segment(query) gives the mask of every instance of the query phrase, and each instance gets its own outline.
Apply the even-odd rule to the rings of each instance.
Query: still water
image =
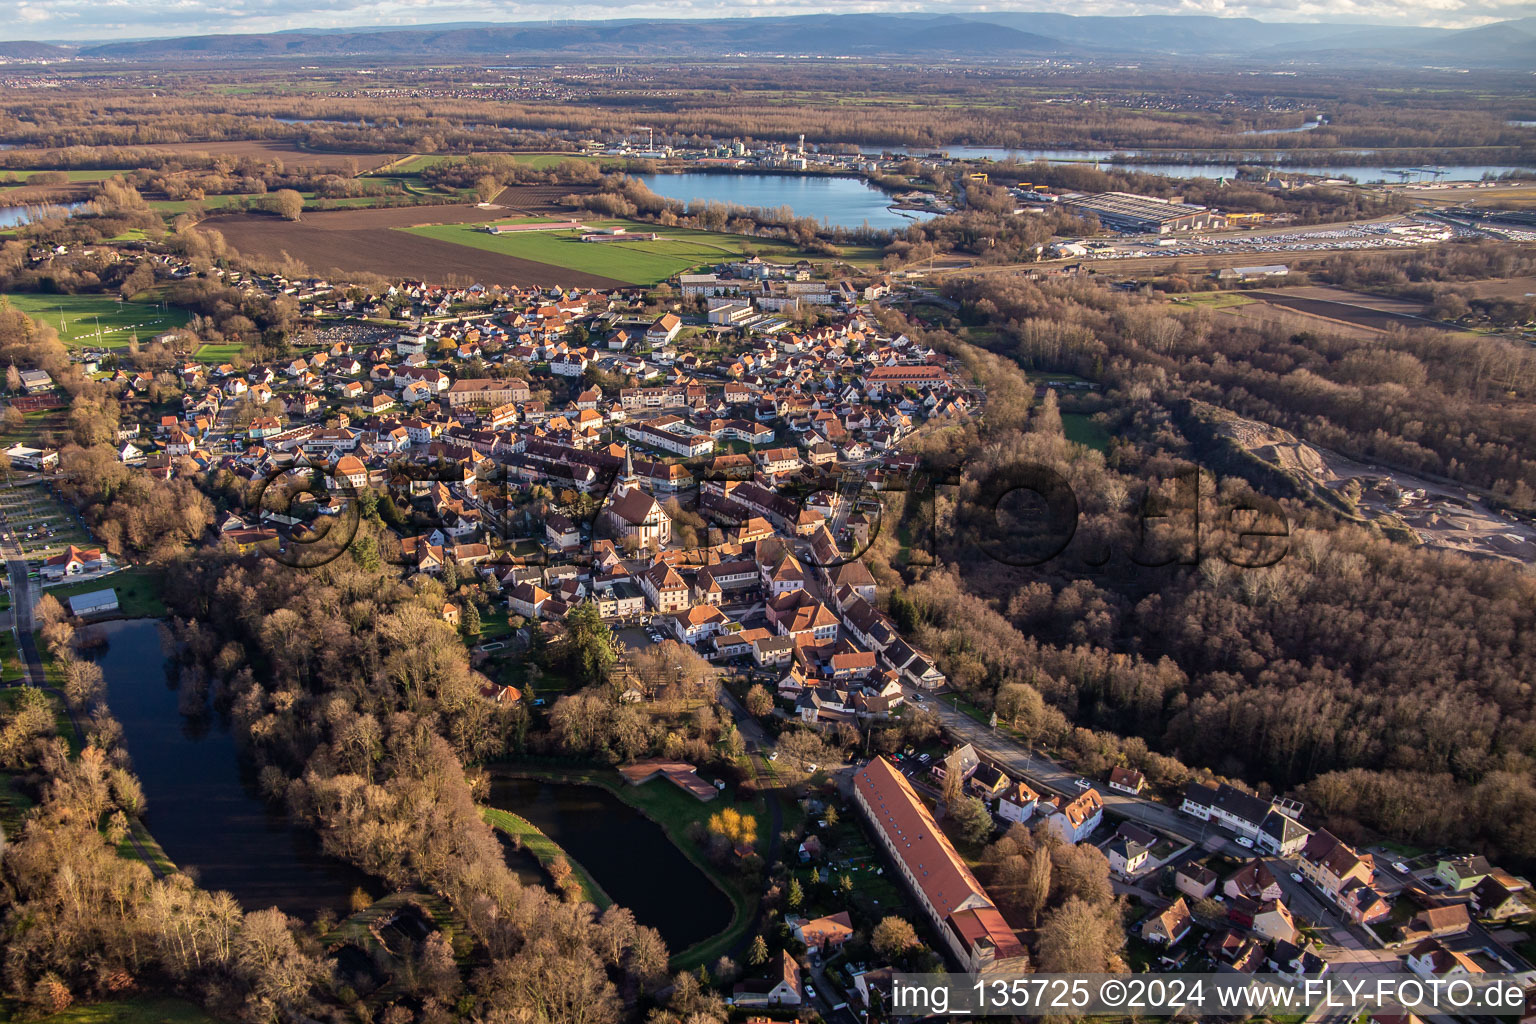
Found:
[[[168,678],[156,620],[111,621],[91,627],[107,636],[108,646],[94,655],[105,676],[108,706],[123,727],[126,746],[146,796],[145,824],[175,864],[193,874],[205,889],[230,891],[248,911],[276,906],[288,913],[308,917],[326,906],[343,914],[353,888],[378,889],[367,875],[322,853],[315,833],[292,824],[257,795],[254,772],[240,756],[227,722],[215,713],[197,720],[182,716],[175,680]]]
[[[489,805],[517,813],[531,822],[580,862],[615,902],[632,910],[638,922],[658,929],[674,955],[728,927],[732,912],[730,901],[668,838],[660,826],[600,787],[550,783],[493,773]]]
[[[787,206],[799,217],[809,217],[831,226],[855,229],[865,225],[878,230],[905,228],[916,220],[928,219],[932,213],[891,210],[892,197],[856,178],[815,176],[748,174],[693,173],[643,175],[640,179],[657,194],[685,202],[717,202],[769,209]]]
[[[45,218],[66,216],[88,204],[79,202],[71,203],[0,207],[0,229],[15,227]]]

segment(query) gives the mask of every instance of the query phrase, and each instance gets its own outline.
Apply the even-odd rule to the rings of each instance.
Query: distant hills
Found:
[[[860,14],[692,20],[644,19],[581,22],[463,23],[396,28],[293,30],[272,33],[209,35],[91,44],[73,48],[34,42],[0,43],[0,58],[33,59],[68,56],[116,61],[208,59],[429,57],[443,60],[551,57],[709,57],[745,55],[985,58],[1190,58],[1324,64],[1329,66],[1426,65],[1527,69],[1536,65],[1536,19],[1520,19],[1468,30],[1352,24],[1279,23],[1206,16],[1077,16],[1051,13],[977,12],[961,14]]]

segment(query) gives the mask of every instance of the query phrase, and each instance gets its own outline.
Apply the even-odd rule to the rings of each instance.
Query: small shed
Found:
[[[119,602],[114,589],[110,588],[69,597],[69,604],[72,615],[83,618],[116,612],[119,608]]]

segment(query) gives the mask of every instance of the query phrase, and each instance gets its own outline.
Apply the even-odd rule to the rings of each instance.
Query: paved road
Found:
[[[1081,777],[1048,758],[1032,754],[1020,743],[974,720],[940,696],[924,695],[909,687],[907,694],[909,701],[922,696],[922,706],[936,713],[946,731],[958,741],[971,743],[977,751],[1015,778],[1024,779],[1037,789],[1051,790],[1072,798],[1082,793],[1077,784]],[[1147,799],[1111,791],[1102,785],[1094,784],[1104,803],[1106,811],[1180,838],[1208,850],[1224,852],[1236,857],[1252,856],[1252,851],[1239,846],[1217,827],[1186,816],[1172,808]]]
[[[33,685],[41,685],[45,679],[41,659],[35,643],[33,609],[36,598],[35,588],[28,576],[30,566],[4,515],[0,512],[0,555],[5,559],[10,578],[12,602],[11,618],[27,682]]]

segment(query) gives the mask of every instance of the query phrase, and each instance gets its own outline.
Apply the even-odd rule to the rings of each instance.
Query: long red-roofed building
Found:
[[[965,971],[994,969],[1010,960],[1009,969],[1022,969],[1025,951],[1012,930],[907,779],[882,756],[871,761],[854,778],[854,796],[918,902]]]

